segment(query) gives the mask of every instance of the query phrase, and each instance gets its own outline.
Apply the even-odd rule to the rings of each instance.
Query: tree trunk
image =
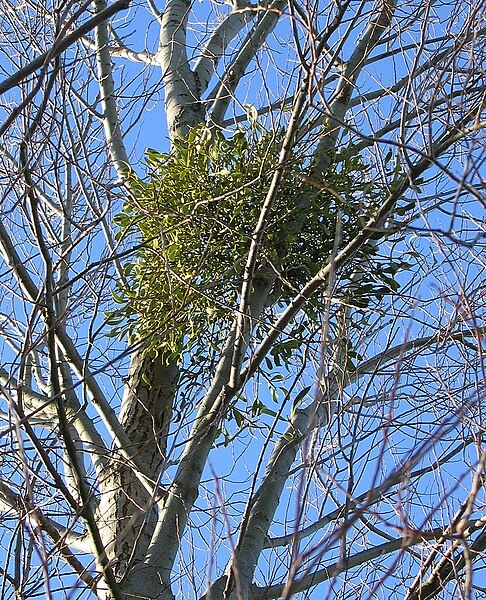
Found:
[[[178,381],[178,368],[174,362],[167,364],[161,357],[150,354],[144,355],[143,349],[138,349],[132,356],[130,369],[121,408],[120,421],[131,442],[130,454],[142,461],[153,487],[152,497],[134,473],[133,467],[127,464],[127,460],[115,453],[113,463],[102,485],[102,498],[100,509],[101,530],[108,556],[113,562],[113,568],[118,580],[128,576],[131,569],[144,560],[156,521],[156,502],[161,492],[157,485],[166,455],[166,440],[172,413],[172,405]]]

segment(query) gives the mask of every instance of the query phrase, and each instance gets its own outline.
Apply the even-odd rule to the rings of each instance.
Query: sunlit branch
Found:
[[[147,556],[147,563],[155,566],[165,584],[170,586],[170,576],[180,541],[180,536],[186,527],[189,514],[197,495],[197,491],[207,457],[217,432],[217,426],[222,416],[221,411],[221,405],[224,400],[224,393],[223,389],[229,378],[233,349],[234,335],[231,335],[221,353],[221,357],[210,388],[200,406],[189,440],[186,445],[172,486],[167,495],[164,505],[161,509],[157,526],[154,532]]]
[[[194,67],[194,73],[201,96],[205,92],[221,58],[231,41],[255,16],[256,12],[250,1],[245,1],[242,6],[235,7],[232,11],[215,30],[211,35],[198,58]]]
[[[248,336],[251,329],[251,315],[249,311],[250,297],[254,283],[254,275],[261,244],[275,199],[284,173],[284,166],[287,162],[291,153],[295,136],[300,122],[302,109],[307,96],[307,82],[305,81],[297,95],[292,114],[278,158],[279,168],[275,171],[259,215],[258,221],[252,234],[251,242],[246,261],[241,288],[237,324],[229,386],[236,389],[241,385],[238,379],[244,354],[243,348],[246,348]]]
[[[322,569],[313,570],[309,575],[305,575],[299,579],[293,577],[283,584],[263,588],[253,587],[256,598],[278,598],[283,594],[294,593],[308,589],[319,583],[330,579],[342,572],[370,559],[367,553],[378,553],[372,557],[376,558],[384,553],[393,552],[403,547],[407,548],[409,544],[422,543],[421,532],[417,532],[417,537],[406,536],[380,545],[376,545],[371,548],[346,559],[342,560]],[[403,473],[407,471],[407,476],[413,468],[446,431],[453,429],[455,425],[454,421],[440,426],[430,439],[417,448],[407,461],[373,490],[368,491],[361,505],[353,515],[349,516],[343,527],[343,531],[338,530],[330,536],[339,538],[362,514],[390,489],[396,485],[403,484]],[[484,528],[484,519],[468,521],[467,535]],[[431,539],[442,538],[448,529],[441,528],[437,530],[433,530]],[[320,543],[312,550],[319,556]]]
[[[332,99],[329,103],[329,113],[326,130],[319,143],[316,152],[318,159],[314,172],[325,174],[329,165],[329,155],[336,143],[341,124],[348,109],[350,100],[360,74],[371,52],[390,25],[396,5],[396,0],[382,0],[380,8],[373,16],[366,30],[356,46],[350,57],[346,62],[346,66],[341,76]]]
[[[301,443],[314,427],[324,426],[329,417],[329,412],[323,408],[320,399],[305,409],[297,409],[293,414],[288,427],[284,434],[276,442],[271,455],[261,484],[249,502],[251,507],[248,517],[248,522],[241,531],[236,552],[232,559],[231,568],[233,572],[237,571],[238,579],[244,591],[249,588],[252,580],[258,559],[265,545],[268,529],[273,519],[279,503],[284,486],[288,478],[289,472]],[[225,588],[231,591],[231,578]]]
[[[55,406],[55,399],[36,392],[25,385],[19,383],[3,369],[0,369],[0,381],[5,389],[3,393],[12,390],[15,394],[20,390],[21,395],[28,412],[24,416],[33,426],[39,426],[52,431],[56,430],[58,424]],[[68,415],[85,446],[98,473],[105,471],[108,465],[108,452],[102,438],[94,426],[92,421],[81,408],[79,404],[73,402],[74,395],[70,394],[70,389],[64,391],[69,394],[70,401],[67,407]]]
[[[224,345],[217,368],[208,391],[201,403],[188,441],[185,445],[173,483],[165,498],[153,536],[147,557],[148,564],[153,565],[166,584],[170,586],[170,575],[180,542],[180,537],[185,528],[196,497],[201,477],[210,451],[218,434],[219,427],[237,390],[231,390],[228,386],[231,370],[235,338],[234,327]],[[252,315],[256,323],[265,306],[273,282],[269,281],[259,286],[259,290],[251,302]]]
[[[161,22],[162,10],[159,9],[156,4],[155,0],[147,0],[147,5],[148,3],[149,8],[152,13],[161,24]]]
[[[159,46],[156,56],[163,73],[165,97],[165,107],[169,132],[171,140],[185,137],[190,128],[204,121],[204,114],[200,101],[200,97],[194,75],[190,68],[186,48],[186,33],[188,14],[191,3],[187,0],[168,0],[165,9],[160,18],[160,33]]]
[[[480,328],[461,331],[451,331],[447,328],[440,329],[434,335],[407,341],[400,344],[389,349],[357,366],[355,370],[349,373],[348,378],[349,384],[355,383],[363,376],[372,374],[379,372],[380,368],[395,360],[399,357],[409,354],[411,351],[435,345],[442,345],[457,341],[465,343],[469,346],[468,338],[472,338],[478,340],[486,334],[486,327],[478,327]]]
[[[136,63],[140,63],[154,66],[158,65],[154,55],[146,51],[135,51],[128,47],[117,35],[115,30],[111,28],[111,34],[116,40],[116,45],[110,44],[109,51],[110,56],[117,58],[121,58]],[[88,37],[83,37],[82,42],[85,47],[93,50],[97,50],[97,44]]]
[[[92,546],[86,534],[80,534],[65,526],[45,516],[39,508],[33,512],[22,516],[28,520],[31,520],[37,524],[58,544],[62,539],[63,544],[82,552],[92,552]],[[23,498],[12,490],[5,482],[0,481],[0,501],[3,511],[8,511],[25,512],[25,504]]]
[[[483,449],[476,467],[469,495],[459,508],[447,529],[439,540],[437,545],[427,558],[409,589],[405,600],[428,600],[441,592],[447,582],[458,577],[463,569],[482,557],[483,552],[486,548],[486,516],[471,524],[470,517],[475,510],[475,505],[479,492],[484,486],[484,470],[486,458],[486,453]],[[439,548],[454,533],[456,538],[445,551]],[[425,574],[439,555],[440,559],[428,578],[424,581]],[[470,543],[470,538],[479,528],[480,534]],[[466,582],[470,577],[470,571],[465,576]],[[463,552],[458,552],[462,546]]]
[[[81,382],[85,385],[94,406],[100,415],[110,433],[117,442],[117,448],[121,455],[131,464],[135,465],[134,471],[144,487],[148,489],[152,496],[154,483],[145,474],[145,469],[139,462],[138,458],[131,456],[129,449],[131,444],[119,422],[113,409],[104,395],[96,379],[90,372],[88,366],[79,353],[72,340],[61,325],[55,328],[57,341],[61,350]],[[18,254],[4,226],[0,222],[0,250],[6,262],[14,272],[21,286],[34,305],[39,301],[40,295],[38,290]]]
[[[209,113],[211,123],[219,126],[223,122],[227,108],[233,96],[235,90],[246,71],[248,66],[268,36],[276,26],[286,2],[282,0],[274,0],[268,7],[261,17],[258,18],[252,29],[246,37],[238,53],[227,69],[221,80],[209,95],[208,102],[212,103]]]
[[[101,103],[103,115],[103,123],[106,139],[113,164],[119,179],[123,181],[130,167],[129,161],[123,138],[116,100],[109,43],[108,26],[105,19],[100,21],[95,30],[96,55],[98,72],[98,78],[101,94]],[[106,0],[95,0],[94,4],[98,14],[102,14],[106,10]]]
[[[353,510],[360,505],[367,499],[369,492],[366,492],[349,500],[346,505],[342,505],[318,519],[311,524],[287,535],[275,537],[267,537],[263,548],[270,548],[283,546],[287,546],[295,541],[295,539],[302,540],[311,536],[331,523],[342,517],[345,511]],[[436,458],[430,465],[411,471],[408,475],[409,481],[413,481],[433,472],[440,466],[446,465],[469,445],[474,444],[475,440],[472,438],[458,444],[449,452]],[[375,494],[375,501],[366,505],[370,508],[382,498]],[[398,481],[396,485],[402,484]],[[392,493],[392,486],[389,493]],[[320,466],[320,462],[316,465]]]
[[[438,539],[444,534],[444,528],[427,531],[411,532],[407,535],[372,547],[368,549],[350,556],[345,559],[335,562],[321,569],[317,569],[311,573],[284,583],[265,587],[252,586],[252,598],[255,600],[276,598],[286,597],[308,590],[325,581],[332,579],[342,573],[368,562],[397,551],[405,552],[410,548],[425,541]],[[472,525],[478,521],[471,521]]]

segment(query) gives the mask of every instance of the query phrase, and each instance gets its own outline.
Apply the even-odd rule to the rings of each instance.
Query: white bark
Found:
[[[113,165],[120,180],[123,181],[130,166],[124,143],[122,130],[116,103],[114,82],[112,71],[112,61],[110,53],[107,21],[103,21],[95,29],[95,41],[99,83],[101,94],[102,119],[108,148],[113,161]],[[106,0],[94,0],[95,11],[99,14],[106,10]]]
[[[236,89],[241,79],[245,73],[251,61],[275,27],[281,15],[282,10],[286,3],[284,0],[274,0],[267,7],[263,9],[262,14],[257,20],[251,31],[246,37],[236,57],[229,66],[221,80],[215,87],[209,95],[209,99],[212,103],[209,113],[211,123],[217,126],[221,126],[227,110]]]
[[[204,121],[204,112],[200,102],[200,91],[193,73],[190,69],[186,46],[186,31],[188,15],[192,3],[187,0],[168,0],[160,21],[160,43],[157,58],[163,72],[165,99],[165,108],[169,130],[171,140],[185,137],[190,128]]]
[[[189,515],[198,496],[199,485],[209,452],[215,440],[221,421],[224,417],[229,403],[239,388],[232,388],[228,385],[231,371],[234,342],[234,333],[232,333],[226,343],[209,391],[200,405],[197,416],[188,441],[185,446],[174,481],[165,498],[147,556],[147,565],[153,568],[152,572],[163,584],[164,594],[163,598],[171,598],[171,575],[176,554],[186,527]],[[264,308],[273,284],[273,280],[261,281],[252,298],[251,313],[256,321]]]
[[[242,6],[234,6],[233,11],[227,15],[223,21],[211,35],[209,39],[198,58],[194,67],[194,73],[199,91],[201,95],[205,92],[216,70],[218,64],[229,44],[234,38],[254,17],[256,13],[250,2],[244,2]]]
[[[229,568],[229,575],[225,590],[233,600],[245,600],[252,597],[251,586],[257,563],[265,544],[270,526],[273,520],[285,485],[288,479],[290,470],[302,441],[314,426],[324,426],[327,419],[327,411],[322,411],[319,405],[313,404],[306,409],[295,411],[286,432],[276,443],[269,459],[262,483],[249,502],[251,508],[248,515],[247,523],[244,524],[239,542]]]
[[[396,0],[381,0],[381,5],[377,14],[374,14],[365,32],[348,60],[339,81],[333,97],[329,104],[329,114],[324,127],[323,135],[316,150],[317,162],[315,166],[315,172],[324,176],[329,167],[332,153],[335,147],[336,141],[344,123],[345,115],[349,108],[352,94],[359,76],[370,54],[391,23],[392,18],[397,4]]]
[[[102,479],[102,501],[99,513],[103,539],[108,556],[113,560],[115,573],[120,578],[129,576],[130,570],[144,561],[155,526],[157,500],[162,492],[158,486],[159,475],[165,459],[167,434],[172,415],[172,403],[177,382],[178,373],[175,364],[168,365],[151,355],[143,357],[142,350],[132,354],[129,377],[126,385],[119,421],[131,443],[124,450],[143,464],[152,484],[153,493],[149,493],[137,476],[131,464],[121,460],[113,463]]]

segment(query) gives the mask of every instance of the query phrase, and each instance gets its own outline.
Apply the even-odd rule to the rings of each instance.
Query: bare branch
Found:
[[[10,89],[18,85],[30,75],[39,69],[44,67],[77,41],[87,34],[90,31],[120,11],[128,9],[130,4],[131,0],[118,0],[90,19],[80,26],[74,31],[58,42],[48,51],[41,55],[25,67],[16,72],[15,74],[0,83],[0,94],[4,93]]]

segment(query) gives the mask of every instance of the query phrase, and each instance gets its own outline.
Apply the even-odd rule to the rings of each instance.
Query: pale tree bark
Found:
[[[106,600],[193,598],[215,600],[340,596],[420,599],[480,596],[485,547],[484,450],[484,183],[480,175],[485,156],[484,10],[479,2],[453,6],[421,0],[405,7],[392,0],[332,3],[285,1],[214,3],[169,0],[18,3],[8,0],[2,16],[0,163],[1,336],[4,341],[0,371],[2,442],[0,506],[6,517],[2,597],[60,596],[58,591]],[[160,267],[152,287],[160,322],[140,338],[143,310],[133,316],[151,267],[148,256]],[[128,335],[112,338],[109,323],[119,313],[135,319]],[[217,140],[232,144],[234,156],[221,166]],[[179,272],[173,239],[194,264]],[[162,187],[173,164],[179,164],[174,191]],[[150,219],[157,224],[147,240],[141,227]],[[218,267],[227,254],[235,264]],[[171,192],[178,194],[178,207],[170,203]],[[236,158],[244,145],[246,162]]]

